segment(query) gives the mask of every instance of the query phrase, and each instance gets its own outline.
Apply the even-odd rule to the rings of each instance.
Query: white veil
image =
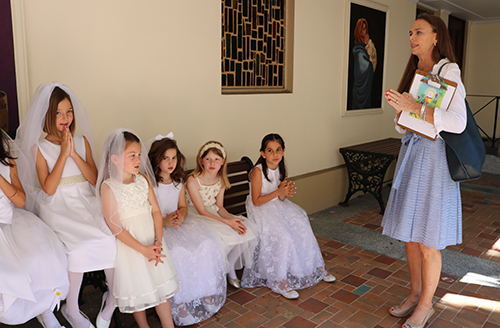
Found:
[[[27,195],[26,208],[34,213],[38,213],[37,203],[43,192],[39,184],[35,168],[37,149],[36,144],[42,135],[45,118],[49,105],[49,101],[53,91],[57,86],[65,91],[69,96],[73,107],[74,117],[76,124],[76,130],[81,135],[85,136],[90,145],[93,155],[93,138],[87,114],[85,109],[72,90],[67,86],[58,82],[52,83],[43,83],[37,88],[26,113],[16,133],[16,143],[26,157],[17,160],[19,176]]]
[[[107,200],[111,203],[106,205],[112,210],[107,219],[109,227],[114,234],[119,234],[122,230],[118,210],[115,206],[120,204],[121,200],[121,192],[123,184],[123,161],[112,161],[112,156],[123,156],[127,143],[125,136],[126,131],[139,139],[141,146],[141,158],[140,171],[149,177],[154,176],[147,154],[146,150],[140,140],[136,133],[129,129],[118,128],[112,131],[105,139],[102,149],[98,172],[99,172],[96,185],[96,193],[102,203],[104,201],[101,196],[101,189],[104,182],[110,186],[113,193],[115,204],[113,204],[113,199]]]

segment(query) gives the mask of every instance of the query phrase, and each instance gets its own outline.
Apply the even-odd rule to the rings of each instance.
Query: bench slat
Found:
[[[245,172],[235,175],[229,176],[228,178],[231,184],[236,183],[243,181],[249,182],[248,181],[248,175],[247,171],[243,171]]]
[[[240,204],[242,205],[232,206],[227,206],[226,208],[228,212],[234,215],[246,215],[246,209],[245,204]]]
[[[247,161],[241,160],[242,161],[234,162],[229,162],[227,168],[228,174],[231,174],[237,172],[246,171],[252,168],[250,167],[249,169],[249,165]]]
[[[225,199],[229,196],[233,194],[244,192],[246,191],[247,195],[249,192],[249,187],[248,182],[246,182],[244,183],[235,185],[231,184],[231,188],[230,189],[225,191]]]

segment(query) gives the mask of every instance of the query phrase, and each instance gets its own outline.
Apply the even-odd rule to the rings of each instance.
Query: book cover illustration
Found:
[[[414,97],[417,103],[424,104],[428,107],[435,108],[447,109],[455,92],[457,84],[433,75],[429,75],[425,72],[417,70],[414,77],[409,93]],[[435,140],[437,133],[434,125],[421,119],[420,112],[416,113],[408,112],[402,112],[398,120],[397,124],[406,129],[430,139]]]

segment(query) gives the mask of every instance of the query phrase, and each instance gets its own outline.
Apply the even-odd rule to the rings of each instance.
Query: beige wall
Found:
[[[500,62],[498,58],[500,51],[500,44],[497,37],[500,33],[500,23],[491,23],[489,24],[470,24],[468,31],[468,40],[466,49],[466,65],[464,75],[464,84],[468,95],[485,95],[500,96]],[[495,102],[476,115],[476,122],[492,137],[493,130]],[[485,104],[491,100],[491,98],[486,98],[468,97],[473,112],[480,108]],[[500,135],[500,119],[499,117],[497,131],[497,139]]]
[[[382,114],[342,117],[345,60],[348,52],[345,45],[347,0],[295,0],[294,89],[292,94],[256,95],[220,95],[220,1],[210,0],[155,1],[115,0],[24,0],[24,9],[28,80],[30,97],[41,82],[62,81],[72,88],[86,107],[91,122],[98,152],[106,135],[115,127],[128,127],[136,131],[144,141],[160,133],[174,132],[191,168],[198,148],[209,139],[220,140],[226,147],[231,161],[247,155],[256,161],[261,138],[269,132],[278,132],[285,138],[287,163],[291,177],[318,172],[307,176],[318,183],[299,191],[310,196],[296,196],[303,206],[318,194],[325,195],[310,211],[336,204],[342,198],[346,187],[345,172],[333,169],[344,163],[337,149],[343,146],[399,135],[394,131],[393,110],[384,103]],[[409,1],[395,0],[378,0],[388,11],[385,87],[396,87],[409,55],[408,32],[415,15],[415,4]]]

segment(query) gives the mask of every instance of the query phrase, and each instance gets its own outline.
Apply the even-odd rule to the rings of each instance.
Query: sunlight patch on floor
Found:
[[[466,307],[475,309],[476,308],[480,308],[484,310],[494,311],[496,312],[500,312],[500,302],[493,300],[479,298],[475,297],[460,295],[450,293],[446,293],[438,302],[438,303],[444,306],[452,307],[457,308]]]
[[[468,284],[482,285],[491,287],[496,288],[500,288],[500,277],[492,277],[483,275],[476,273],[469,272],[463,277],[459,280],[460,282]]]

